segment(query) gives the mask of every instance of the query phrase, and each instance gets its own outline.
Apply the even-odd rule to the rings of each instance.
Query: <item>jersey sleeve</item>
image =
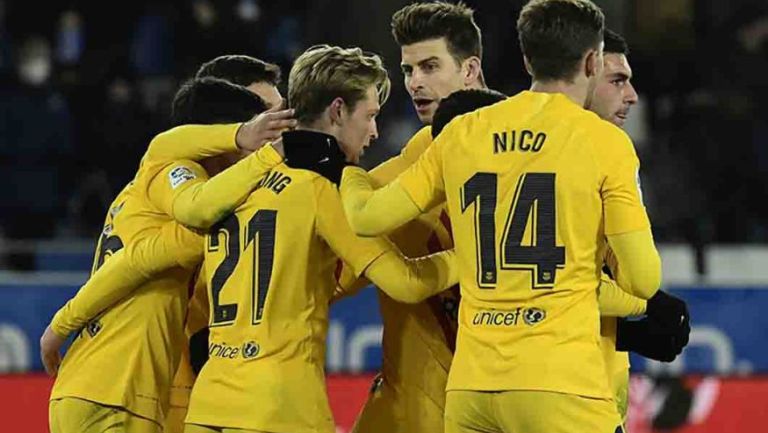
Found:
[[[72,299],[56,313],[51,323],[51,328],[58,335],[65,337],[71,332],[79,329],[101,312],[127,296],[158,273],[174,267],[180,267],[191,270],[200,263],[203,257],[203,237],[175,223],[166,223],[155,233],[130,244],[113,254],[91,277]]]
[[[373,236],[388,233],[419,215],[421,210],[408,195],[398,182],[394,182],[378,190],[374,190],[370,177],[366,171],[357,167],[348,167],[344,169],[341,184],[341,193],[346,214],[349,222],[356,233],[365,236]]]
[[[425,126],[412,137],[397,156],[392,157],[369,172],[374,186],[379,188],[390,183],[409,168],[426,150],[432,142],[431,131],[431,126]]]
[[[200,165],[188,160],[170,163],[150,181],[148,188],[150,201],[164,212],[172,216],[176,221],[194,228],[207,229],[242,204],[266,173],[283,161],[282,157],[268,144],[210,179],[205,171]]]
[[[647,302],[644,300],[629,294],[619,288],[618,283],[607,275],[603,274],[601,278],[600,285],[598,289],[598,302],[601,316],[606,317],[623,317],[636,316],[644,314],[646,310]]]
[[[416,259],[405,258],[392,243],[383,238],[362,238],[355,235],[345,218],[339,194],[328,181],[317,181],[317,230],[336,254],[349,266],[353,272],[344,279],[350,281],[364,273],[367,278],[392,298],[402,302],[415,303],[442,291],[458,282],[458,273],[454,250],[446,251]]]
[[[143,162],[170,161],[187,159],[197,161],[220,154],[239,151],[235,139],[241,123],[235,124],[211,125],[185,125],[176,127],[159,134],[151,141],[145,154]]]
[[[617,128],[606,125],[604,129],[603,141],[600,145],[595,147],[597,160],[603,175],[601,191],[604,212],[605,232],[607,236],[645,229],[651,226],[642,200],[640,188],[639,173],[640,164],[631,141],[625,133]]]
[[[394,183],[399,184],[421,211],[426,211],[445,200],[442,161],[442,149],[451,137],[450,124],[434,142],[418,159],[412,166],[401,175]]]
[[[361,238],[355,235],[346,218],[338,190],[329,182],[321,177],[314,180],[317,213],[316,218],[316,230],[338,257],[342,259],[350,268],[354,277],[359,277],[368,266],[372,262],[391,247],[382,239],[376,238]]]

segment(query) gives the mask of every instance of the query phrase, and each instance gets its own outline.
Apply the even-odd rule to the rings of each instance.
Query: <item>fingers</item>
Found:
[[[297,121],[294,119],[278,119],[274,120],[270,120],[267,125],[268,129],[273,130],[282,130],[295,127],[297,125]]]

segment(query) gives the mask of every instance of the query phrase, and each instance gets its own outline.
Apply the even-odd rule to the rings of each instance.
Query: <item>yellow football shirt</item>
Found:
[[[374,269],[374,262],[384,257],[392,247],[381,239],[361,239],[354,235],[346,220],[337,188],[326,179],[313,172],[280,165],[265,176],[244,204],[230,217],[213,227],[207,239],[204,267],[207,276],[210,317],[209,359],[198,377],[192,392],[187,423],[211,426],[266,431],[331,432],[335,429],[325,390],[324,363],[329,304],[337,282],[335,273],[338,258],[344,259],[356,276]],[[434,275],[442,282],[437,286],[446,287],[453,278],[441,278],[439,269]],[[405,277],[397,272],[385,277],[399,283]]]
[[[639,164],[630,139],[619,129],[571,102],[565,95],[525,91],[507,100],[454,119],[417,163],[396,180],[418,208],[424,211],[445,200],[448,206],[460,268],[461,296],[457,347],[449,377],[448,390],[498,390],[527,389],[563,392],[596,397],[611,396],[600,350],[599,317],[596,293],[606,246],[605,236],[648,229],[649,224],[636,182]]]
[[[193,270],[175,267],[161,273],[88,323],[80,332],[65,355],[51,394],[51,400],[67,397],[75,397],[106,405],[122,407],[137,415],[162,423],[167,410],[171,382],[181,355],[181,349],[186,343],[184,332],[184,321]],[[94,260],[94,271],[114,252],[143,238],[152,236],[159,232],[164,224],[171,222],[170,217],[158,211],[141,192],[144,179],[140,170],[135,180],[120,193],[110,207]],[[178,253],[201,256],[202,237],[186,230],[186,240],[179,244],[191,250]]]
[[[459,295],[457,286],[418,304],[405,304],[394,300],[379,289],[378,294],[383,327],[382,346],[382,372],[385,380],[399,391],[396,395],[397,403],[406,413],[402,414],[408,419],[421,416],[418,407],[425,399],[441,408],[445,406],[445,388],[456,338]],[[417,257],[452,248],[451,227],[444,205],[440,204],[387,236],[407,257]],[[392,181],[414,163],[432,143],[431,128],[427,126],[419,130],[409,141],[400,154],[378,166],[369,173],[377,187],[385,185]],[[415,388],[418,392],[408,391]]]
[[[159,135],[151,143],[134,180],[117,197],[110,208],[97,249],[93,270],[94,276],[56,315],[50,326],[61,336],[83,327],[65,357],[51,395],[52,400],[65,397],[76,397],[107,405],[119,406],[162,424],[168,406],[170,382],[185,348],[184,322],[194,266],[203,258],[203,238],[175,223],[172,217],[174,203],[186,192],[192,192],[204,199],[214,196],[209,208],[219,213],[229,205],[230,198],[220,196],[217,192],[230,186],[237,175],[241,181],[231,190],[238,191],[254,176],[265,172],[282,159],[268,147],[241,162],[236,169],[216,182],[206,184],[207,175],[202,168],[189,161],[175,165],[163,158],[178,155],[191,158],[202,152],[215,154],[236,149],[234,137],[238,124],[229,125],[180,127]],[[96,272],[113,253],[123,266],[108,266]],[[127,278],[117,270],[133,269],[137,274]],[[153,278],[136,289],[130,285]],[[126,359],[125,363],[114,363],[117,356]],[[180,377],[186,383],[189,378],[180,371]],[[184,199],[194,201],[195,196]]]

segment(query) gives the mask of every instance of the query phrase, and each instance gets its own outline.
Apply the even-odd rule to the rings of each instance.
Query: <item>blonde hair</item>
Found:
[[[390,80],[379,55],[364,52],[359,48],[342,48],[337,46],[317,45],[308,49],[296,59],[289,75],[288,84],[288,96],[289,106],[295,109],[295,117],[301,124],[315,121],[331,102],[339,96],[352,110],[360,100],[364,99],[369,88],[375,85],[379,98],[379,103],[383,105],[389,96],[390,88]]]

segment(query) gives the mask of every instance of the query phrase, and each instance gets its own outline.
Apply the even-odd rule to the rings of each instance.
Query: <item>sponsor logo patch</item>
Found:
[[[172,188],[175,189],[179,186],[188,181],[196,178],[195,174],[190,168],[183,166],[179,166],[170,171],[169,176],[169,180]]]

